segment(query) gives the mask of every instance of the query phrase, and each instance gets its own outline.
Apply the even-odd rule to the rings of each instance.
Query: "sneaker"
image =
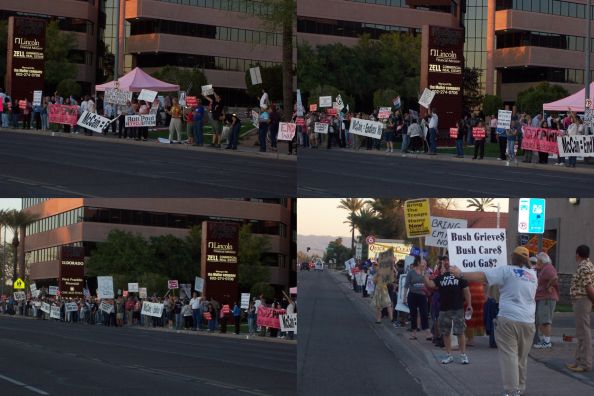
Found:
[[[506,166],[510,166],[510,161],[506,161]]]
[[[552,348],[552,344],[553,343],[549,342],[542,341],[538,343],[533,345],[534,348],[539,349],[548,349]]]
[[[466,354],[460,354],[460,358],[461,364],[469,364],[469,360]]]
[[[443,364],[448,364],[453,362],[454,360],[452,355],[449,355],[440,362]]]

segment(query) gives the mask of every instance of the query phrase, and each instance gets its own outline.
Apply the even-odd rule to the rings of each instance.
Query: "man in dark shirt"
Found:
[[[448,256],[443,256],[443,274],[432,280],[426,275],[424,279],[425,285],[430,288],[439,289],[440,297],[440,305],[439,326],[440,334],[442,334],[447,353],[447,357],[442,360],[442,364],[448,364],[454,361],[451,352],[451,337],[450,333],[453,325],[453,334],[457,336],[459,345],[461,364],[468,364],[469,360],[465,353],[465,339],[464,302],[466,301],[468,307],[471,307],[471,296],[467,281],[463,279],[459,279],[455,277],[449,272],[450,266]]]
[[[212,147],[221,148],[221,138],[224,116],[224,105],[221,96],[214,92],[214,100],[208,96],[206,97],[209,101],[211,105],[212,116],[211,117],[211,125],[213,129],[213,141],[211,145]]]

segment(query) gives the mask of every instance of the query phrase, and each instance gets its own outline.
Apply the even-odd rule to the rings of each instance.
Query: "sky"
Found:
[[[342,223],[346,220],[347,210],[337,208],[341,198],[323,198],[319,199],[315,198],[299,198],[297,205],[297,232],[301,235],[319,235],[342,236],[350,236],[350,230],[347,224]],[[466,198],[455,198],[453,209],[462,210],[466,210]],[[508,212],[508,198],[502,198],[500,199],[495,199],[495,203],[501,204],[501,212]],[[488,209],[488,211],[496,211],[496,209]]]

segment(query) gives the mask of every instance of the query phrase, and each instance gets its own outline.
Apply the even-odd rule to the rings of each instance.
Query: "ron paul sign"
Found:
[[[83,247],[62,246],[60,252],[60,269],[59,288],[63,297],[83,297],[84,279],[84,259],[85,255]]]
[[[219,302],[228,304],[233,303],[239,294],[237,274],[238,270],[239,223],[231,223],[208,221],[202,222],[202,255],[201,276],[204,280],[204,284],[203,293],[208,297],[212,297]]]

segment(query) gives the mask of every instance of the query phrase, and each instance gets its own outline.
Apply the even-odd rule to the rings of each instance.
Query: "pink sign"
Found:
[[[195,96],[187,96],[186,98],[186,102],[187,106],[193,107],[191,106],[197,106],[197,97]]]
[[[472,131],[473,137],[478,140],[485,139],[486,135],[486,131],[484,128],[480,127],[474,127]]]
[[[76,125],[78,118],[78,106],[69,105],[49,104],[48,107],[48,122],[51,123],[71,125]]]
[[[314,112],[317,111],[317,104],[310,104],[309,108],[310,112]]]
[[[529,127],[523,126],[522,149],[544,152],[551,154],[559,154],[557,141],[557,137],[563,132],[556,130],[533,127]]]
[[[298,126],[305,126],[305,122],[304,118],[300,117],[297,117],[295,121],[295,124]]]
[[[456,128],[450,128],[450,138],[455,139],[457,139],[458,133],[458,129]]]
[[[259,306],[257,314],[257,325],[262,326],[280,329],[279,315],[283,315],[287,312],[283,309],[276,309]]]
[[[326,111],[327,115],[332,116],[337,116],[337,109],[333,108],[328,108]]]
[[[178,280],[168,280],[168,289],[178,289],[179,287]]]
[[[285,123],[281,122],[280,124],[279,122],[279,130],[277,138],[278,140],[289,141],[293,140],[293,139],[295,135],[296,128],[296,124],[294,123]]]

